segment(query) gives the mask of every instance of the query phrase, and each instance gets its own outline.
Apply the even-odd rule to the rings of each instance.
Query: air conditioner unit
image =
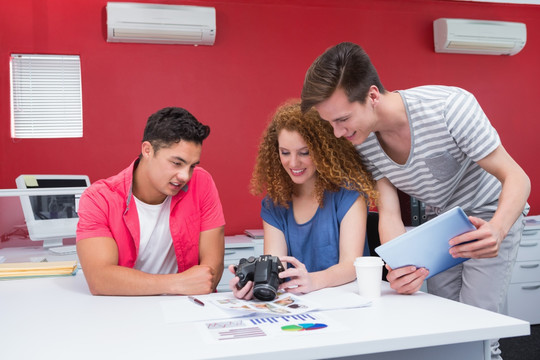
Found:
[[[488,55],[514,55],[521,51],[525,45],[526,41],[526,27],[525,23],[480,20],[440,18],[434,21],[434,38],[435,52],[442,53],[487,54]]]
[[[107,30],[108,34],[107,41],[112,42],[149,43],[169,44],[214,45],[216,33],[215,8],[211,7],[133,3],[108,2],[106,7],[107,13]]]

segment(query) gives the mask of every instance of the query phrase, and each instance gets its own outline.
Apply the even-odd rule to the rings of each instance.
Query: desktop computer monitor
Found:
[[[88,176],[84,175],[20,175],[16,180],[17,188],[22,189],[43,189],[74,188],[73,194],[69,194],[53,195],[49,194],[37,195],[21,195],[20,198],[24,216],[30,239],[34,241],[43,241],[44,248],[61,247],[64,239],[75,237],[78,218],[78,202],[81,193],[80,188],[85,188],[89,186],[90,182]]]

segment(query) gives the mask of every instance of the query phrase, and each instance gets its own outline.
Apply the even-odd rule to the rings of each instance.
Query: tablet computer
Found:
[[[405,266],[413,265],[418,268],[423,267],[429,270],[428,278],[467,260],[469,258],[453,258],[449,252],[450,246],[448,242],[451,238],[476,229],[474,225],[470,222],[467,216],[460,207],[456,207],[414,228],[386,243],[375,248],[376,253],[393,269],[399,268]]]

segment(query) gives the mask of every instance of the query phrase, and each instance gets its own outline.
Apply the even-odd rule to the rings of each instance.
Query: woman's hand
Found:
[[[245,300],[249,300],[253,298],[253,281],[248,281],[243,288],[239,289],[236,286],[240,280],[236,275],[230,280],[229,285],[235,297],[241,299]],[[228,268],[231,273],[236,274],[235,266],[230,264]]]
[[[282,279],[289,278],[291,279],[279,285],[279,288],[291,293],[296,294],[308,293],[316,289],[315,285],[313,284],[313,280],[305,265],[295,258],[290,256],[281,256],[280,260],[287,269],[277,275]],[[287,267],[286,264],[289,264],[295,267]]]

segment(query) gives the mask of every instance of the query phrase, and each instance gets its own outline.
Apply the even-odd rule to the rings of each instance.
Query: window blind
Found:
[[[76,55],[47,55],[25,54],[12,54],[10,64],[11,102],[11,138],[71,138],[82,137],[82,107],[80,57]]]

